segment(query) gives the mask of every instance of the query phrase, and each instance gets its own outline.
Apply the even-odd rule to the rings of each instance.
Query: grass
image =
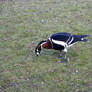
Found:
[[[92,1],[90,0],[58,0],[4,0],[0,1],[0,92],[92,92],[92,40],[92,11]],[[47,39],[50,34],[57,32],[64,32],[69,32],[75,34],[86,34],[90,35],[89,37],[89,41],[86,43],[79,43],[70,48],[68,53],[69,61],[66,63],[56,63],[59,59],[55,58],[58,57],[59,53],[58,51],[50,50],[43,50],[40,56],[38,57],[35,56],[34,51],[37,44],[42,40],[43,40]]]

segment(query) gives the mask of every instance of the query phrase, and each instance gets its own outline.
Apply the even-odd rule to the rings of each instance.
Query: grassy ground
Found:
[[[92,92],[92,36],[92,1],[90,0],[0,0],[0,92]],[[50,34],[57,32],[64,32],[62,31],[77,34],[89,34],[89,41],[86,43],[79,43],[70,48],[68,53],[69,61],[66,63],[55,63],[60,60],[56,58],[60,55],[58,51],[50,50],[43,50],[40,56],[38,57],[35,56],[34,51],[37,44],[42,40],[43,40],[47,39]]]

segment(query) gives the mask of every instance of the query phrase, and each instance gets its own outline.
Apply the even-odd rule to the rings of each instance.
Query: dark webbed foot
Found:
[[[63,63],[67,62],[67,59],[63,59],[65,60],[58,61],[58,63]]]

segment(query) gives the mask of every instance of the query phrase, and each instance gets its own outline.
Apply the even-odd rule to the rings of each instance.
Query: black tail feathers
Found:
[[[89,36],[88,35],[80,35],[80,38],[84,38]]]
[[[80,41],[85,42],[89,41],[87,40],[89,39],[84,38],[89,36],[87,35],[79,35]]]

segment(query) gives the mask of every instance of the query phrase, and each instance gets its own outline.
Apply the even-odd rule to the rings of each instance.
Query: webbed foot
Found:
[[[58,61],[58,63],[63,63],[67,62],[67,59],[63,59],[65,60]]]

